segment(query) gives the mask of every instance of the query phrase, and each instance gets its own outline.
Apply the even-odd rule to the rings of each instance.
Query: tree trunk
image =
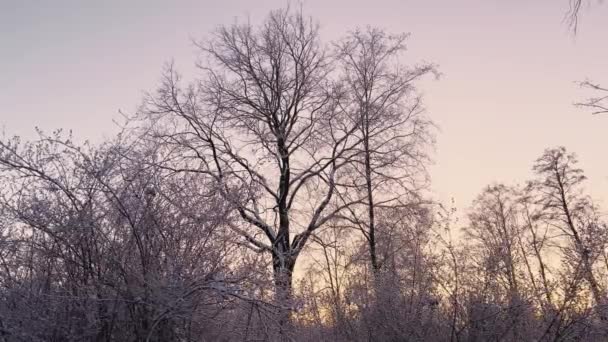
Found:
[[[278,307],[277,312],[278,316],[277,321],[279,329],[279,333],[281,341],[291,341],[290,336],[292,329],[291,315],[293,308],[293,290],[292,286],[293,272],[295,261],[293,258],[285,253],[273,253],[273,267],[275,291],[275,303]]]
[[[369,119],[366,111],[366,114],[363,120],[364,122],[363,132],[364,136],[365,173],[366,187],[368,206],[368,221],[369,227],[368,238],[370,257],[372,269],[375,278],[377,278],[379,269],[376,247],[375,224],[375,207],[373,193],[372,175],[371,154],[369,143]]]

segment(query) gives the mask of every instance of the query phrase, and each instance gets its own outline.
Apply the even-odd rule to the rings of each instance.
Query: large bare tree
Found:
[[[218,193],[237,211],[241,221],[231,226],[253,250],[271,255],[277,301],[284,309],[279,320],[282,326],[287,325],[292,294],[292,276],[297,259],[313,233],[347,207],[362,200],[356,198],[340,204],[333,200],[344,168],[358,152],[360,138],[354,134],[360,125],[338,106],[344,91],[334,76],[335,63],[320,40],[318,26],[300,12],[285,9],[273,11],[259,27],[247,23],[218,28],[211,39],[197,44],[203,54],[199,67],[205,76],[191,85],[182,88],[178,75],[171,67],[167,69],[159,90],[147,98],[140,113],[150,124],[151,138],[166,145],[166,154],[159,165],[176,172],[205,174],[215,180]]]

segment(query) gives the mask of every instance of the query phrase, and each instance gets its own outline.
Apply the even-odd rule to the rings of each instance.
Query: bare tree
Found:
[[[428,160],[426,149],[432,141],[430,130],[431,122],[425,117],[420,98],[415,87],[415,82],[424,76],[435,71],[434,66],[429,64],[410,67],[403,66],[400,60],[406,48],[405,42],[408,34],[390,35],[379,29],[368,28],[364,30],[356,30],[337,44],[337,54],[342,66],[348,94],[339,105],[359,123],[356,134],[363,143],[359,146],[360,152],[352,164],[353,176],[351,189],[357,193],[353,197],[365,197],[364,211],[350,206],[351,221],[362,233],[368,244],[371,265],[374,273],[379,271],[383,262],[379,257],[377,237],[377,211],[383,208],[398,206],[416,205],[422,201],[420,190],[426,183],[426,175],[425,164]]]
[[[606,231],[597,214],[595,207],[587,197],[583,195],[581,185],[585,178],[583,170],[576,167],[577,159],[575,155],[568,153],[564,147],[560,147],[546,150],[541,157],[536,160],[533,168],[539,179],[530,183],[529,187],[537,192],[537,203],[542,206],[542,217],[567,237],[570,247],[564,250],[571,259],[571,264],[575,272],[574,277],[578,273],[588,284],[596,304],[598,315],[605,321],[607,316],[605,311],[606,299],[605,289],[601,285],[594,270],[594,264],[601,255],[606,245]]]
[[[423,76],[437,72],[432,64],[404,65],[402,61],[407,35],[390,35],[379,29],[355,30],[333,44],[323,44],[316,24],[300,12],[288,8],[271,12],[261,24],[241,23],[219,27],[208,40],[195,43],[201,53],[197,66],[201,76],[187,82],[168,64],[156,91],[146,95],[135,117],[119,135],[98,145],[76,143],[60,131],[27,142],[17,138],[0,138],[0,341],[310,341],[522,341],[605,341],[608,328],[608,227],[599,207],[582,191],[585,177],[574,156],[563,147],[548,149],[534,163],[535,178],[524,188],[499,185],[487,186],[471,205],[464,228],[456,227],[455,212],[426,199],[428,150],[433,141],[433,125],[425,113],[417,86]],[[586,81],[583,85],[601,94],[578,105],[600,113],[608,113],[606,89]],[[584,0],[571,2],[575,18]],[[293,273],[304,264],[309,267],[297,277]]]
[[[526,250],[521,244],[524,232],[520,220],[520,209],[517,190],[498,183],[498,185],[486,187],[476,199],[469,215],[469,225],[466,229],[466,239],[470,245],[476,265],[479,290],[479,298],[494,305],[486,308],[477,307],[477,310],[484,311],[483,315],[487,316],[492,328],[486,333],[486,339],[490,339],[502,337],[508,340],[521,340],[530,338],[529,318],[532,313],[528,292],[526,287],[528,282],[523,271],[528,261]],[[505,326],[504,322],[508,322],[509,326]]]
[[[503,185],[489,186],[479,195],[469,216],[470,226],[466,229],[468,240],[477,244],[476,248],[481,248],[482,265],[489,273],[490,281],[497,282],[499,286],[503,287],[508,299],[513,300],[520,296],[520,280],[518,276],[518,265],[521,260],[517,244],[517,240],[521,233],[518,218],[515,195],[515,191]]]
[[[193,334],[215,335],[211,325],[224,308],[235,305],[244,298],[237,285],[246,283],[238,267],[224,259],[235,246],[222,236],[229,220],[226,204],[211,192],[202,191],[208,183],[200,176],[173,177],[161,168],[149,168],[150,148],[140,149],[125,141],[109,142],[99,147],[77,145],[59,133],[48,136],[43,135],[36,141],[23,143],[17,138],[0,141],[0,176],[2,180],[0,210],[3,214],[2,225],[11,230],[9,246],[3,245],[0,257],[7,271],[0,272],[3,289],[0,304],[0,315],[8,341],[99,341],[122,340],[154,341],[183,339]],[[206,332],[196,328],[200,324],[207,327]]]
[[[237,24],[227,27],[220,27],[209,41],[198,44],[205,59],[199,65],[207,77],[188,87],[180,88],[178,74],[169,68],[158,91],[146,99],[140,114],[152,124],[152,138],[167,146],[166,155],[158,165],[173,172],[206,174],[216,180],[218,193],[233,206],[242,220],[231,226],[253,250],[271,255],[277,303],[285,308],[279,318],[280,326],[284,328],[288,325],[292,293],[292,275],[297,259],[313,232],[352,204],[362,202],[359,198],[336,205],[331,204],[343,170],[357,152],[355,148],[361,141],[354,133],[360,126],[337,106],[344,90],[332,79],[333,60],[327,57],[318,35],[318,27],[301,13],[285,9],[272,12],[259,28],[248,24]]]

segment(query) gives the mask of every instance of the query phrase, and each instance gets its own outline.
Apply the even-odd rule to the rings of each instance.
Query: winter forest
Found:
[[[240,20],[221,26],[195,42],[197,75],[182,74],[172,62],[159,67],[160,83],[150,85],[136,112],[125,115],[119,133],[99,143],[78,142],[68,130],[37,131],[37,139],[24,139],[6,132],[0,141],[0,341],[495,341],[608,341],[608,210],[590,196],[576,153],[562,146],[550,146],[529,163],[529,178],[508,184],[489,183],[463,211],[432,196],[428,190],[432,183],[428,171],[438,130],[418,84],[424,79],[441,79],[441,67],[430,62],[403,63],[409,35],[362,25],[359,29],[345,28],[341,38],[328,41],[319,32],[320,23],[301,6],[291,5],[269,12],[263,21]],[[590,80],[581,83],[589,98],[576,101],[581,116],[608,115],[608,89]],[[563,9],[570,31],[576,31],[584,1],[574,0]]]

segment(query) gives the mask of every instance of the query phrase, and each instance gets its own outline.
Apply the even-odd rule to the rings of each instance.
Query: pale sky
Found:
[[[431,171],[433,192],[440,201],[454,197],[458,209],[466,209],[484,186],[493,182],[521,183],[531,176],[531,163],[547,147],[562,145],[577,153],[589,179],[587,186],[591,195],[608,209],[608,115],[593,116],[571,105],[587,96],[573,82],[587,78],[608,84],[608,4],[583,9],[578,35],[573,38],[563,21],[569,0],[338,0],[307,0],[302,2],[304,11],[320,22],[324,39],[329,41],[354,28],[368,25],[381,27],[393,32],[411,32],[406,62],[427,61],[437,63],[443,75],[439,81],[429,80],[421,84],[429,115],[440,127]],[[119,118],[118,109],[132,113],[140,102],[143,92],[155,88],[164,62],[173,60],[185,76],[192,72],[196,54],[190,38],[203,38],[215,27],[248,16],[254,22],[261,20],[269,10],[285,6],[287,1],[222,0],[218,1],[72,1],[54,0],[40,1],[0,1],[0,127],[9,135],[17,134],[32,138],[35,125],[47,131],[58,128],[72,129],[76,137],[98,141],[116,130],[112,120]]]

